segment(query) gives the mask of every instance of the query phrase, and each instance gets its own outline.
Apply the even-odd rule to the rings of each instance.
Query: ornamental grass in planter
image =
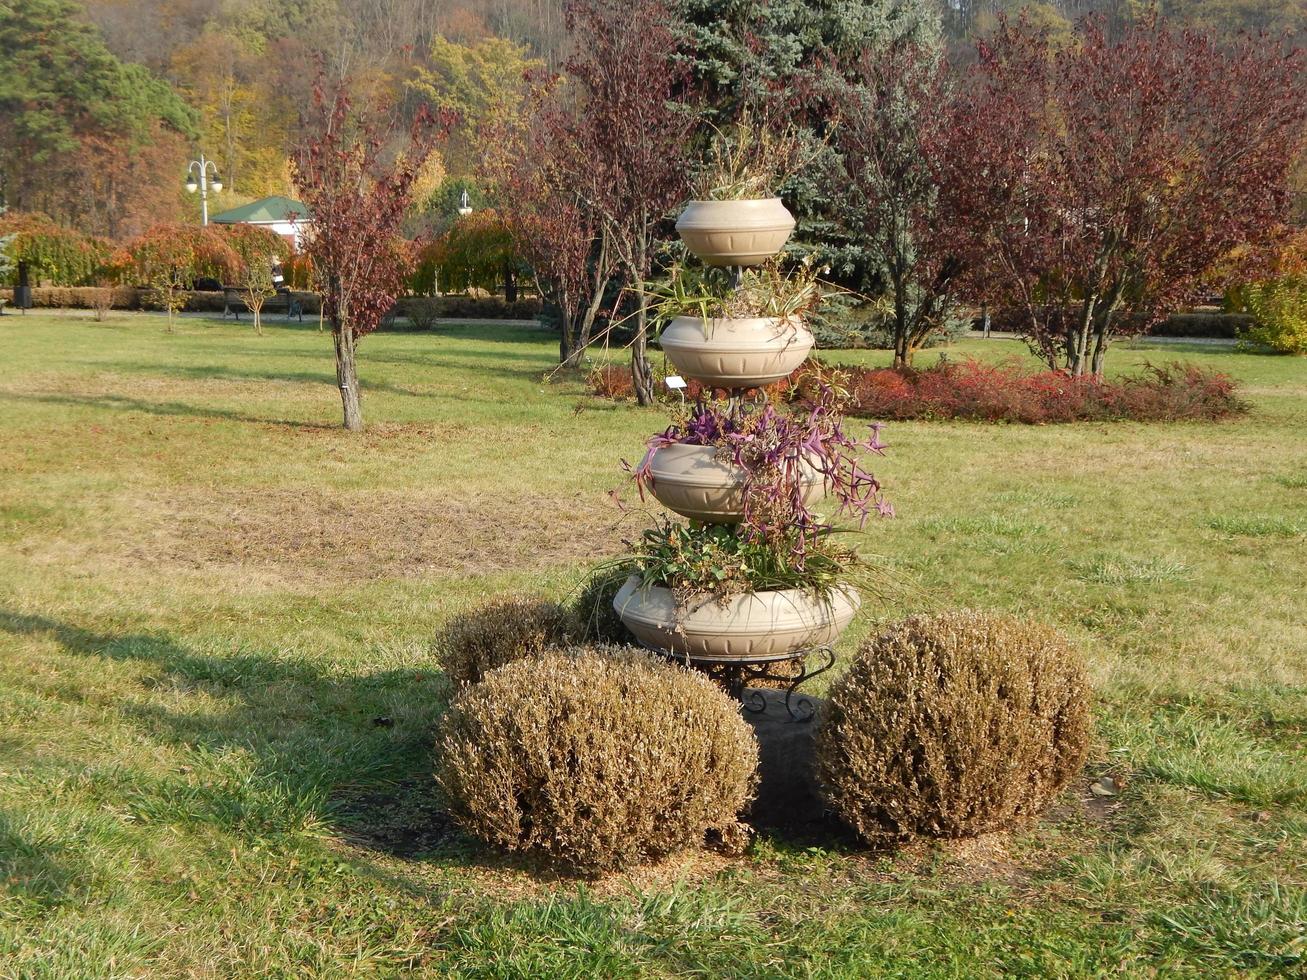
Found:
[[[1060,632],[1011,617],[965,610],[911,618],[866,641],[848,670],[832,686],[817,736],[818,776],[831,808],[870,844],[885,844],[917,837],[958,838],[1009,828],[1042,812],[1083,765],[1091,735],[1088,682],[1081,659]]]
[[[676,228],[689,250],[708,266],[751,266],[765,261],[783,248],[795,228],[795,219],[775,192],[785,179],[802,166],[805,145],[792,127],[757,124],[747,112],[730,130],[715,130],[702,170],[695,176],[695,195],[678,218]]]
[[[568,873],[594,875],[661,858],[686,847],[701,845],[709,835],[732,850],[742,849],[749,832],[736,818],[751,798],[756,777],[757,745],[737,706],[703,676],[647,655],[589,648],[554,652],[529,662],[519,661],[494,670],[458,694],[442,722],[436,776],[461,827],[494,847],[535,857]]]
[[[659,342],[668,359],[684,375],[712,387],[730,389],[761,387],[786,377],[803,363],[816,341],[803,318],[821,304],[823,296],[817,270],[810,260],[789,271],[773,258],[757,269],[742,269],[735,276],[721,269],[674,266],[664,280],[646,285],[654,297],[652,309],[655,322],[660,325]]]

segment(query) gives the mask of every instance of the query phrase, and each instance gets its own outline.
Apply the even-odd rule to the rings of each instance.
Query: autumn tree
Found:
[[[225,235],[215,227],[174,224],[160,224],[126,244],[127,273],[135,282],[150,287],[168,314],[168,333],[174,332],[175,315],[185,304],[185,291],[190,290],[198,278],[210,278],[229,282],[237,276],[241,267],[240,257],[228,243]]]
[[[588,165],[591,178],[584,187],[580,206],[591,213],[632,297],[635,337],[632,346],[632,372],[637,401],[649,405],[654,399],[654,378],[647,354],[650,297],[644,286],[651,274],[657,227],[686,196],[691,159],[691,143],[699,120],[689,101],[674,96],[685,89],[685,69],[675,60],[680,39],[672,13],[661,0],[570,0],[565,9],[568,29],[580,43],[565,67],[565,76],[579,88],[573,150]]]
[[[45,212],[57,220],[95,234],[121,235],[174,212],[180,205],[179,173],[185,161],[186,138],[194,134],[194,116],[168,84],[141,65],[123,63],[108,51],[95,28],[85,23],[72,0],[6,0],[0,8],[0,182],[6,204],[24,210]]]
[[[958,246],[966,251],[973,293],[1008,311],[1050,368],[1062,360],[1073,375],[1102,374],[1104,356],[1114,334],[1140,332],[1178,307],[1194,302],[1211,288],[1211,274],[1239,250],[1251,254],[1284,233],[1291,204],[1289,176],[1307,121],[1302,56],[1261,35],[1223,44],[1204,34],[1150,21],[1130,27],[1109,42],[1097,20],[1080,22],[1073,45],[1054,48],[1045,30],[1009,22],[985,45],[965,95],[956,106],[950,137],[975,165],[956,168],[945,186],[953,213],[969,216]]]
[[[375,330],[402,291],[414,265],[413,248],[398,234],[412,199],[413,184],[432,151],[457,119],[446,109],[434,114],[424,106],[418,111],[400,147],[391,146],[392,131],[376,120],[394,118],[372,114],[360,119],[351,113],[351,99],[342,87],[329,97],[320,85],[316,88],[310,134],[295,159],[294,176],[300,199],[308,209],[313,230],[304,244],[321,290],[324,316],[331,322],[345,429],[358,432],[363,426],[355,355],[359,339]]]
[[[226,227],[225,235],[229,245],[240,259],[241,266],[237,278],[244,300],[252,315],[255,333],[262,336],[261,313],[266,301],[277,294],[273,274],[273,267],[290,257],[291,249],[285,238],[269,229],[249,224],[234,224]]]
[[[560,323],[559,361],[567,367],[578,367],[589,342],[616,264],[600,214],[589,203],[596,195],[601,174],[592,169],[583,147],[590,141],[585,132],[590,124],[580,106],[557,95],[558,78],[538,75],[525,114],[494,132],[483,155],[484,167],[494,188],[498,206],[518,253],[532,269],[537,287],[550,311]]]
[[[898,42],[881,51],[866,50],[837,66],[821,89],[820,101],[835,122],[826,172],[834,193],[834,211],[842,235],[864,253],[869,272],[884,288],[893,308],[894,367],[910,367],[914,352],[944,324],[953,304],[961,261],[946,232],[962,217],[948,212],[949,197],[940,195],[939,181],[950,179],[946,133],[950,90],[940,49],[935,43]]]
[[[452,135],[444,152],[444,163],[450,172],[461,175],[471,173],[476,167],[482,142],[518,114],[529,94],[529,76],[543,69],[543,61],[529,57],[527,46],[499,37],[485,37],[469,43],[457,43],[437,34],[429,45],[426,64],[415,65],[413,78],[407,82],[408,89],[431,104],[441,105],[459,112],[462,123]]]
[[[82,285],[91,280],[107,260],[111,249],[107,242],[58,223],[42,213],[7,210],[0,214],[0,236],[8,241],[7,254],[12,264],[10,272],[18,286],[30,285],[32,280],[47,280],[55,285]]]

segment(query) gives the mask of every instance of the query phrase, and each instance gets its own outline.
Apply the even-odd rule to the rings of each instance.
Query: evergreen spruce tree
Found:
[[[940,38],[938,6],[928,0],[678,0],[677,11],[686,24],[686,56],[691,60],[694,79],[705,95],[708,118],[718,127],[726,127],[743,112],[794,120],[810,148],[808,164],[778,189],[799,223],[791,247],[802,249],[819,247],[836,280],[863,293],[880,289],[876,265],[858,243],[839,232],[832,195],[839,193],[822,178],[833,170],[821,95],[837,62],[851,62],[863,51],[885,50],[894,45],[932,45]]]

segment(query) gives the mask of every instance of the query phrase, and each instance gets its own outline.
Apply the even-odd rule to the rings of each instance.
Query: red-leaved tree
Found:
[[[632,372],[637,401],[647,405],[654,400],[654,381],[646,350],[650,298],[644,286],[651,273],[657,227],[686,196],[697,114],[684,98],[687,76],[676,57],[681,41],[671,9],[661,0],[570,0],[565,9],[566,24],[577,42],[577,52],[567,62],[564,75],[580,89],[573,132],[575,146],[567,148],[588,164],[590,178],[581,188],[580,206],[597,226],[634,301],[635,340],[632,345]]]
[[[538,288],[560,317],[560,364],[576,367],[589,343],[614,268],[613,253],[600,214],[586,203],[597,198],[599,174],[584,155],[589,122],[576,102],[561,96],[556,87],[557,78],[535,80],[523,122],[498,127],[491,144],[495,152],[486,154],[485,166],[496,189],[497,200],[518,251],[532,267]]]
[[[433,150],[457,120],[455,113],[442,109],[434,113],[424,105],[418,110],[401,146],[395,146],[394,129],[375,120],[391,116],[379,112],[359,119],[351,111],[351,101],[344,88],[327,97],[320,80],[314,91],[314,117],[307,127],[308,136],[294,160],[293,177],[312,226],[304,244],[322,294],[323,311],[332,328],[345,429],[358,432],[363,426],[356,367],[356,350],[359,339],[376,329],[403,290],[415,262],[414,249],[399,233],[411,201],[414,182]]]
[[[954,114],[950,136],[957,156],[972,160],[940,185],[952,212],[968,219],[956,225],[975,296],[1007,311],[1051,368],[1062,358],[1071,374],[1102,373],[1104,355],[1114,334],[1141,332],[1178,307],[1193,302],[1212,287],[1212,274],[1238,252],[1252,253],[1284,233],[1291,201],[1289,172],[1302,141],[1307,112],[1301,54],[1266,36],[1244,37],[1225,45],[1200,32],[1175,30],[1162,21],[1140,21],[1109,42],[1096,18],[1079,23],[1072,43],[1056,48],[1047,33],[1024,22],[1003,24],[990,42],[981,45],[979,61]]]
[[[951,93],[941,49],[936,43],[905,40],[881,50],[867,50],[835,66],[817,101],[835,121],[830,142],[834,150],[828,172],[841,231],[865,252],[870,268],[882,282],[893,305],[894,367],[910,368],[914,353],[949,317],[962,263],[950,230],[961,217],[949,212],[950,197],[939,194],[939,182],[949,180],[954,164],[971,165],[969,154],[961,162],[953,151],[960,148],[947,136]]]
[[[230,283],[239,275],[242,265],[240,257],[231,247],[226,235],[216,227],[167,223],[154,226],[126,244],[116,263],[123,270],[119,274],[149,287],[153,292],[156,300],[168,313],[168,333],[174,332],[175,315],[185,304],[185,291],[192,289],[197,279],[208,278]]]

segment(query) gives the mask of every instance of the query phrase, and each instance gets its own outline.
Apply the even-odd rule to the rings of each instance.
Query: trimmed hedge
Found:
[[[510,304],[499,298],[476,298],[461,296],[405,297],[396,302],[396,316],[407,317],[411,307],[419,304],[432,310],[434,317],[448,319],[497,319],[532,320],[540,314],[541,304],[538,299],[523,299]],[[40,287],[32,289],[32,307],[44,309],[95,309],[97,296],[104,287]],[[151,290],[139,287],[111,287],[113,294],[112,308],[119,310],[150,310],[162,308],[151,300]],[[225,303],[223,291],[190,291],[185,293],[185,312],[222,313]],[[318,316],[319,298],[316,293],[298,291],[292,294],[299,300],[306,315]],[[264,312],[276,315],[285,311],[285,298],[277,297],[266,302]],[[6,307],[12,309],[13,289],[0,289],[0,299]]]
[[[529,854],[574,874],[595,875],[667,856],[682,848],[704,844],[710,833],[729,850],[743,850],[750,832],[737,818],[752,797],[758,762],[758,746],[737,705],[705,676],[652,655],[609,649],[582,648],[509,663],[460,691],[442,721],[436,756],[436,778],[450,802],[450,812],[465,830],[496,848]]]
[[[163,308],[152,299],[152,290],[144,287],[39,287],[32,289],[32,307],[43,309],[96,309],[98,295],[107,288],[112,290],[112,308],[118,310],[157,310]],[[184,310],[188,312],[222,313],[225,305],[224,293],[220,291],[187,291],[182,294],[185,301]],[[297,291],[294,295],[300,302],[306,314],[318,315],[318,294]],[[266,301],[264,314],[285,313],[286,301],[282,296]],[[0,297],[8,307],[12,302],[13,289],[0,290]],[[245,313],[243,303],[240,312]]]
[[[832,685],[816,738],[818,777],[831,808],[870,844],[886,844],[918,837],[959,838],[1013,827],[1040,814],[1084,764],[1092,732],[1087,674],[1078,654],[1058,631],[1009,616],[962,610],[912,617],[865,641],[847,671]]]
[[[542,597],[510,595],[498,598],[450,619],[435,641],[435,654],[446,675],[455,686],[461,687],[478,682],[489,671],[509,663],[540,655],[550,648],[567,644],[578,630],[569,609]]]

